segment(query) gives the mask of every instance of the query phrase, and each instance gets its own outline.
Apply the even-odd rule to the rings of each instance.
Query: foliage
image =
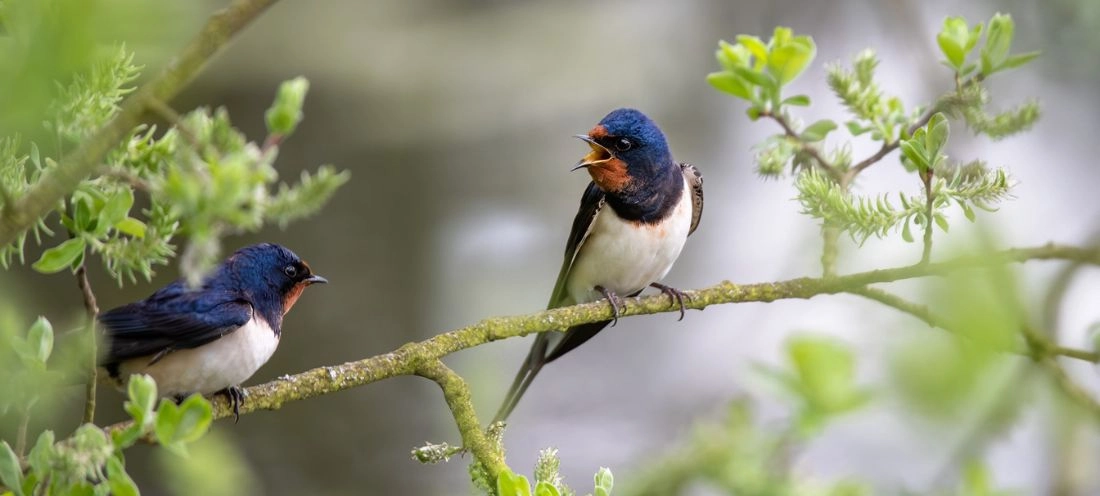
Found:
[[[720,42],[716,57],[723,71],[710,74],[707,80],[717,89],[749,103],[749,118],[771,117],[782,125],[785,133],[768,138],[757,150],[757,173],[766,178],[780,177],[788,167],[796,171],[794,182],[804,213],[846,233],[860,244],[873,235],[881,238],[898,229],[906,241],[915,241],[910,226],[916,226],[926,233],[926,244],[930,244],[933,225],[946,232],[949,227],[948,209],[957,205],[968,220],[975,221],[974,208],[993,210],[998,202],[1008,197],[1013,183],[1005,168],[988,170],[980,160],[964,164],[949,161],[945,151],[949,132],[948,116],[960,117],[976,133],[999,139],[1028,129],[1039,116],[1038,104],[1030,102],[992,116],[984,111],[990,99],[982,83],[992,75],[1022,66],[1036,57],[1036,52],[1010,54],[1015,26],[1010,16],[997,14],[987,24],[968,25],[961,17],[947,17],[937,38],[946,65],[952,72],[957,86],[927,107],[906,108],[898,97],[885,95],[874,78],[879,59],[871,49],[857,54],[849,69],[834,63],[827,67],[828,85],[853,118],[843,124],[853,139],[864,135],[882,146],[880,153],[853,166],[848,142],[825,153],[822,143],[839,124],[826,118],[802,127],[792,124],[791,108],[811,105],[806,95],[785,96],[782,88],[801,73],[816,50],[812,38],[793,35],[788,28],[778,28],[767,44],[752,36],[738,35],[736,44]],[[920,179],[921,193],[897,193],[898,206],[889,200],[890,194],[854,195],[848,190],[854,177],[899,146],[902,151],[900,165]],[[776,57],[784,69],[780,78],[774,67]]]
[[[70,437],[59,439],[53,430],[42,431],[28,452],[24,453],[24,439],[17,440],[15,448],[6,441],[0,441],[0,482],[9,491],[0,493],[18,496],[37,494],[138,494],[137,487],[126,472],[122,451],[146,437],[173,452],[185,455],[187,446],[205,434],[212,420],[211,404],[199,395],[190,396],[178,406],[170,400],[162,401],[158,408],[156,384],[147,376],[133,376],[129,382],[125,410],[134,422],[127,430],[109,433],[92,424],[82,424]],[[40,316],[23,334],[14,333],[6,322],[0,340],[0,357],[18,357],[18,365],[5,365],[13,369],[1,395],[0,415],[17,409],[24,425],[30,418],[32,406],[57,392],[56,378],[69,366],[65,360],[52,360],[54,336],[52,324]],[[6,364],[12,364],[13,360],[2,360]]]

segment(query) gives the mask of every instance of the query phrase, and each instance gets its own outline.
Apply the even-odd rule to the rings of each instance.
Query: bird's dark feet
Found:
[[[612,309],[612,313],[613,317],[611,321],[611,326],[616,326],[619,317],[622,304],[622,300],[616,293],[601,286],[595,286],[595,290],[599,291],[608,301]]]
[[[670,304],[679,304],[680,316],[678,320],[682,320],[684,318],[686,309],[684,299],[691,301],[691,296],[680,290],[657,282],[654,282],[649,285],[659,290],[670,297]]]
[[[239,408],[244,402],[247,395],[243,389],[238,386],[230,386],[214,394],[220,394],[225,395],[234,413],[234,422],[235,424],[239,422]]]

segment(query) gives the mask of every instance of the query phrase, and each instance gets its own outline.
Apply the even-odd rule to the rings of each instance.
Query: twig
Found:
[[[27,441],[29,423],[31,416],[31,408],[28,404],[21,413],[20,418],[20,422],[18,428],[14,451],[17,457],[22,458],[25,453]]]
[[[99,312],[97,301],[87,276],[86,259],[76,271],[77,283],[82,293],[85,310],[88,321],[87,328],[90,362],[89,367],[90,371],[85,389],[86,398],[83,419],[84,424],[94,422],[96,403],[96,394],[98,375],[97,365],[98,360],[96,318]]]
[[[202,30],[170,64],[137,91],[124,101],[115,117],[82,143],[79,148],[60,160],[61,166],[51,169],[11,206],[8,212],[0,218],[0,246],[8,244],[57,205],[58,201],[75,189],[81,180],[94,170],[108,151],[114,147],[141,121],[141,117],[150,100],[168,101],[190,82],[214,54],[262,12],[278,0],[236,0],[226,8],[212,15]]]
[[[559,331],[579,324],[610,320],[612,310],[603,302],[592,302],[524,315],[486,319],[474,325],[443,333],[422,341],[408,344],[392,352],[340,365],[321,367],[248,388],[248,400],[240,408],[241,415],[261,410],[278,410],[286,402],[298,401],[369,384],[393,377],[417,374],[419,364],[494,341],[537,333]],[[685,307],[700,310],[712,305],[752,302],[769,302],[786,299],[808,299],[816,296],[848,292],[867,285],[946,274],[956,270],[984,268],[1033,260],[1068,260],[1100,265],[1100,249],[1047,244],[1043,246],[1002,250],[991,254],[960,257],[946,261],[875,270],[827,278],[799,278],[782,281],[750,284],[736,284],[726,281],[707,288],[686,292]],[[664,294],[624,299],[620,312],[621,317],[679,311],[679,305],[671,303]],[[212,398],[215,419],[230,416],[233,412],[223,396]],[[1064,356],[1097,363],[1100,357],[1083,351]],[[111,431],[127,428],[128,422],[107,427]]]
[[[799,145],[800,149],[804,151],[812,157],[822,169],[826,171],[834,180],[841,181],[843,174],[832,164],[823,157],[818,149],[811,144],[806,142],[797,134],[783,115],[779,115],[772,112],[763,112],[760,116],[766,116],[777,122],[782,128],[785,135],[796,141]]]
[[[429,361],[417,368],[416,374],[436,382],[442,390],[447,404],[459,429],[464,448],[470,451],[486,469],[491,480],[495,480],[498,474],[507,468],[503,455],[482,429],[472,403],[470,390],[464,379],[438,359]]]
[[[934,204],[935,196],[932,190],[933,171],[930,169],[920,174],[924,189],[926,200],[926,216],[923,235],[922,252],[920,263],[928,263],[930,260],[933,241],[934,216]]]

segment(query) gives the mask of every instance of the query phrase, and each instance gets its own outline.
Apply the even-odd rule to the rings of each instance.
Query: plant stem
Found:
[[[921,178],[923,183],[926,200],[926,217],[923,236],[923,245],[920,263],[927,263],[930,261],[933,239],[933,235],[934,221],[933,217],[934,213],[934,203],[935,197],[932,188],[933,171],[929,170],[921,173]]]
[[[87,334],[89,353],[89,374],[85,390],[85,404],[83,418],[83,423],[93,423],[96,405],[96,395],[98,375],[97,322],[97,316],[99,312],[97,301],[87,276],[86,263],[86,255],[85,262],[80,265],[76,272],[77,283],[82,293],[85,310],[88,321],[87,326]]]

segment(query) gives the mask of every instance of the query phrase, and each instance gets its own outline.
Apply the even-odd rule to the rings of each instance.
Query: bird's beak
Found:
[[[612,154],[608,149],[596,142],[593,138],[584,134],[580,134],[574,136],[584,141],[591,147],[592,151],[578,162],[570,171],[574,171],[580,168],[586,168],[590,166],[606,162],[612,158]]]
[[[312,275],[302,281],[310,285],[320,283],[328,283],[327,279],[321,276],[317,275]]]

